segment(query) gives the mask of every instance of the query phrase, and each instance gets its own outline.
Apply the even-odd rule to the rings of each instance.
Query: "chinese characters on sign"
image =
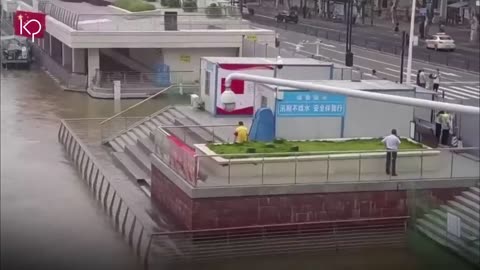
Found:
[[[345,96],[330,94],[314,91],[285,91],[283,100],[279,100],[277,103],[277,117],[339,117],[345,115]]]

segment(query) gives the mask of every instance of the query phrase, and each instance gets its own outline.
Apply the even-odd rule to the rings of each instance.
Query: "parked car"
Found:
[[[444,50],[454,51],[456,47],[453,39],[448,35],[444,33],[438,33],[429,37],[425,40],[427,49]]]
[[[292,11],[283,11],[281,12],[275,17],[277,22],[283,22],[287,23],[289,22],[298,23],[298,14],[296,11],[290,10]]]
[[[1,36],[1,62],[3,68],[17,67],[30,68],[31,63],[32,59],[31,47],[26,38],[22,37],[10,36]]]

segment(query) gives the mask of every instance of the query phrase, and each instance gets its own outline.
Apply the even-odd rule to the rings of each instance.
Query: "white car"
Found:
[[[454,41],[450,36],[445,34],[446,33],[438,33],[436,34],[431,36],[426,39],[426,48],[428,49],[443,50],[447,50],[454,51],[456,47]]]

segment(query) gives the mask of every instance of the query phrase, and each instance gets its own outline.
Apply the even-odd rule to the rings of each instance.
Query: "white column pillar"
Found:
[[[86,64],[86,59],[85,61],[87,49],[79,48],[73,48],[72,51],[72,72],[75,73],[86,74],[87,69]]]
[[[94,48],[92,49],[88,49],[88,87],[91,88],[93,80],[96,74],[97,70],[99,70],[100,66],[100,59],[99,50],[98,48]]]
[[[71,72],[72,72],[72,61],[73,55],[72,50],[69,46],[62,43],[62,64],[65,68]]]
[[[52,48],[53,47],[52,44],[52,35],[49,34],[48,36],[49,40],[49,56],[52,56],[53,51]]]

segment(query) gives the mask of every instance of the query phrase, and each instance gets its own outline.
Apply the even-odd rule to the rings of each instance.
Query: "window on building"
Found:
[[[210,93],[210,78],[211,72],[207,71],[205,71],[205,94],[208,96]]]

